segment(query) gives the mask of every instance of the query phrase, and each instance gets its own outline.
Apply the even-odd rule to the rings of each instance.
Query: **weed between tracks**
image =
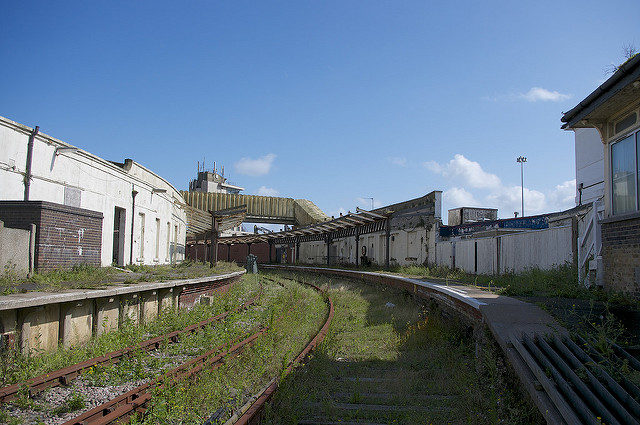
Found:
[[[232,314],[222,321],[208,326],[199,332],[181,335],[178,344],[161,344],[161,349],[151,351],[135,350],[116,365],[94,367],[85,372],[67,388],[53,388],[30,399],[25,392],[13,403],[2,405],[0,419],[10,413],[14,417],[23,416],[27,422],[37,423],[36,418],[40,417],[54,419],[75,410],[79,403],[72,398],[75,391],[89,394],[87,407],[93,407],[120,393],[156,376],[167,368],[174,367],[192,357],[239,336],[256,325],[257,318],[245,311]],[[140,327],[128,322],[123,324],[119,330],[105,333],[85,345],[67,349],[60,347],[56,352],[25,356],[14,350],[0,352],[0,378],[3,386],[18,382],[98,356],[133,345],[143,340],[183,328],[239,306],[258,293],[258,280],[254,277],[246,277],[226,294],[215,297],[212,305],[196,305],[192,310],[166,311],[158,318]],[[66,415],[69,420],[74,415]]]
[[[429,310],[407,294],[391,288],[343,280],[332,280],[318,276],[306,276],[319,285],[326,285],[334,302],[335,314],[329,334],[305,367],[298,369],[284,380],[266,414],[265,424],[284,424],[336,422],[350,422],[416,424],[470,423],[475,424],[534,424],[542,421],[536,410],[518,391],[497,348],[493,344],[485,343],[477,354],[473,336],[466,326],[435,308]]]
[[[193,378],[172,382],[161,390],[155,390],[149,410],[144,418],[136,418],[132,423],[161,424],[170,423],[191,424],[201,424],[217,411],[217,420],[223,422],[249,398],[274,377],[279,376],[286,367],[298,354],[318,331],[327,313],[327,308],[322,295],[310,288],[289,280],[280,280],[284,287],[273,283],[267,283],[265,294],[257,311],[256,320],[269,326],[269,330],[238,356],[230,356],[219,369],[205,370]]]

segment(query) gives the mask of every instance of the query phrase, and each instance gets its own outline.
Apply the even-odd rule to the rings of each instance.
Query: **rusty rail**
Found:
[[[66,425],[102,425],[111,423],[116,421],[123,422],[127,420],[135,413],[144,413],[147,409],[146,405],[152,396],[151,390],[155,388],[161,389],[168,385],[166,381],[170,379],[178,380],[190,377],[201,371],[205,367],[216,369],[222,365],[228,355],[241,352],[245,347],[252,343],[268,329],[263,327],[257,332],[237,343],[224,352],[220,353],[224,345],[219,346],[171,370],[158,379],[148,382],[103,404],[96,407],[63,424]]]
[[[173,381],[185,379],[193,376],[206,368],[213,370],[221,366],[230,354],[239,354],[270,328],[268,326],[262,328],[250,336],[235,344],[226,351],[219,353],[226,345],[221,345],[165,373],[161,377],[139,386],[136,388],[92,409],[65,423],[62,425],[103,425],[113,423],[126,423],[132,415],[137,413],[144,414],[147,410],[147,404],[152,398],[152,389],[163,389]],[[296,306],[292,306],[275,319],[274,323],[282,320],[287,313],[293,310]]]
[[[149,351],[158,348],[163,341],[174,343],[178,341],[181,334],[194,333],[214,322],[218,322],[233,313],[241,311],[253,304],[260,298],[263,290],[262,284],[258,294],[238,307],[182,329],[143,341],[135,345],[105,354],[55,371],[49,372],[23,382],[0,388],[0,404],[15,399],[19,391],[26,387],[30,397],[48,388],[63,385],[67,385],[85,370],[100,365],[109,365],[118,363],[123,357],[137,350]]]
[[[236,425],[251,425],[258,424],[260,420],[266,404],[272,397],[278,387],[278,380],[273,380],[273,382],[258,396],[256,400],[233,424]],[[290,373],[296,365],[303,361],[314,348],[323,341],[328,332],[331,321],[334,315],[334,307],[331,299],[327,294],[327,302],[329,306],[329,310],[325,322],[320,330],[316,335],[303,350],[287,367],[285,371],[286,374]],[[297,279],[291,279],[303,284],[310,286],[320,292],[324,292],[320,288],[313,284]]]

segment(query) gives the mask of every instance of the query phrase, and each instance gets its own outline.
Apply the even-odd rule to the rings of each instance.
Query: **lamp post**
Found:
[[[527,158],[523,156],[519,156],[516,160],[521,166],[521,189],[522,209],[522,217],[524,217],[524,194],[523,175],[523,167],[525,162],[527,162]]]
[[[371,210],[373,210],[374,202],[374,198],[372,197],[364,197],[361,199],[367,199],[371,200]]]

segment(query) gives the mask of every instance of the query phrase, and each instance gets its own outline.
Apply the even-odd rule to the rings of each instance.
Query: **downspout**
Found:
[[[136,190],[132,190],[132,207],[131,228],[131,232],[130,253],[130,264],[133,264],[133,251],[134,233],[134,229],[135,207],[135,198],[138,193]]]
[[[31,175],[32,161],[34,140],[39,130],[39,126],[36,126],[31,133],[29,137],[28,144],[28,149],[27,153],[26,166],[24,180],[24,201],[29,201],[29,195]]]

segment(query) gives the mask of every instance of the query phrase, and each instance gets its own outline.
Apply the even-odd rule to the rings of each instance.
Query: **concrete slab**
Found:
[[[18,323],[22,325],[20,326],[21,334],[21,348],[24,353],[31,353],[39,351],[52,351],[57,348],[59,340],[59,334],[60,304],[52,304],[24,309],[19,312]]]
[[[159,303],[158,305],[159,309],[159,313],[170,310],[175,310],[176,306],[174,302],[174,288],[168,288],[166,289],[160,289],[158,292],[158,299]]]
[[[99,298],[95,300],[96,317],[94,322],[95,334],[100,335],[103,333],[118,329],[119,325],[120,301],[119,296],[114,296],[110,297]]]
[[[61,334],[63,347],[68,348],[89,341],[91,338],[93,330],[93,316],[94,304],[93,300],[82,300],[69,303],[62,304],[61,307],[62,318],[61,322],[62,328]]]
[[[137,293],[120,295],[120,324],[123,324],[127,322],[130,322],[134,324],[140,324],[140,298]]]
[[[141,298],[141,303],[142,323],[147,323],[155,319],[158,315],[158,290],[142,293]]]
[[[6,311],[0,311],[0,334],[12,332],[16,332],[17,324],[17,310],[8,310]]]

